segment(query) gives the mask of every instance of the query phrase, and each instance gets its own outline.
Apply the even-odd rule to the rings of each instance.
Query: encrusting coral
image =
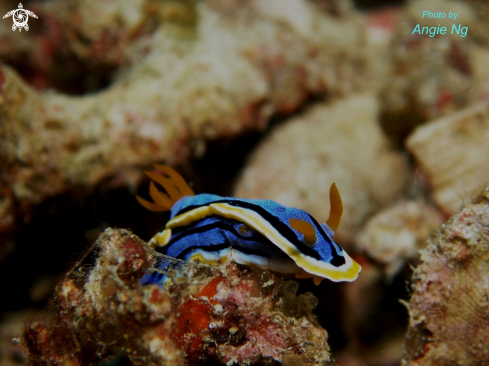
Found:
[[[327,332],[319,326],[311,312],[318,302],[311,292],[297,296],[298,282],[284,280],[267,271],[254,271],[231,262],[223,266],[209,266],[197,263],[180,261],[154,253],[146,244],[126,230],[107,229],[94,246],[93,250],[74,267],[57,287],[52,306],[52,314],[44,320],[28,324],[22,336],[22,342],[28,353],[32,365],[81,365],[123,354],[135,365],[196,365],[212,362],[231,365],[235,363],[249,365],[279,362],[283,365],[324,365],[330,362],[327,341]],[[141,286],[140,279],[147,270],[153,271],[155,264],[163,260],[172,264],[167,273],[169,285],[161,287],[154,284]],[[90,260],[95,260],[95,265],[90,265]]]
[[[421,251],[422,264],[417,267],[413,276],[412,295],[408,305],[410,317],[406,348],[406,356],[402,365],[409,366],[436,365],[441,366],[453,366],[457,365],[472,366],[489,364],[489,189],[489,184],[482,192],[471,200],[467,200],[458,212],[429,240],[427,248]]]

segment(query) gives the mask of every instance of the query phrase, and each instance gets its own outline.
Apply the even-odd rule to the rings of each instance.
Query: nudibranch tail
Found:
[[[193,196],[195,195],[192,189],[190,188],[181,175],[172,168],[168,166],[160,165],[156,164],[155,167],[157,169],[167,176],[162,175],[148,171],[144,173],[154,181],[150,183],[150,188],[149,193],[154,202],[148,201],[138,196],[135,196],[140,204],[147,209],[154,212],[162,212],[170,210],[176,202],[185,196]],[[158,190],[154,182],[158,183],[166,190],[167,194]]]
[[[333,183],[330,188],[330,215],[326,223],[327,226],[334,232],[336,232],[340,222],[343,211],[342,199],[337,188],[335,183]]]
[[[319,285],[324,278],[317,276],[316,275],[313,279],[314,284],[317,286],[319,286]]]

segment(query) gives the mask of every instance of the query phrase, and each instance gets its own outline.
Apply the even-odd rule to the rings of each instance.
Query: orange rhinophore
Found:
[[[343,211],[342,199],[336,186],[334,182],[330,188],[330,215],[326,223],[329,228],[335,232],[336,232],[340,222]]]

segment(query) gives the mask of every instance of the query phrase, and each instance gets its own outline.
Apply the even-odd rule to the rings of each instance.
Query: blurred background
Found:
[[[489,151],[489,42],[488,3],[483,1],[269,0],[125,0],[23,1],[23,7],[38,16],[28,18],[28,29],[12,30],[13,16],[0,20],[0,364],[23,365],[28,361],[16,339],[24,322],[41,317],[59,279],[107,227],[128,228],[145,241],[162,229],[169,215],[148,212],[135,200],[135,194],[148,197],[149,180],[142,172],[161,162],[177,168],[197,193],[269,199],[308,211],[321,222],[329,215],[329,186],[335,181],[344,201],[344,215],[335,239],[364,267],[357,281],[349,284],[323,281],[318,288],[309,280],[300,280],[300,293],[311,291],[320,299],[316,312],[319,322],[329,333],[328,343],[338,365],[398,366],[404,356],[409,317],[406,304],[410,297],[412,268],[420,264],[418,250],[426,247],[426,240],[458,209],[463,200],[480,191],[489,178],[487,159]],[[1,15],[19,8],[17,1],[3,0],[0,4]],[[424,11],[458,14],[456,19],[423,17]],[[429,28],[447,27],[446,34],[428,35]],[[421,34],[413,32],[417,24],[427,29]]]

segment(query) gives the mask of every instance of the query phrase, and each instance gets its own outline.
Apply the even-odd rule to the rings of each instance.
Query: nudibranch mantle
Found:
[[[324,277],[334,281],[354,281],[362,268],[332,239],[334,232],[326,223],[320,224],[310,215],[302,210],[285,206],[270,200],[223,197],[211,194],[186,195],[180,198],[174,194],[172,198],[176,201],[171,208],[171,214],[164,230],[153,237],[148,243],[162,254],[185,260],[198,260],[210,264],[223,263],[230,257],[238,263],[285,273],[293,273],[302,278],[312,277],[317,285]],[[137,197],[142,205],[154,211],[164,211],[155,204]],[[155,202],[161,201],[157,194],[164,195],[151,186],[150,193]],[[172,177],[176,172],[165,166],[156,166],[161,170]],[[154,179],[157,174],[149,173],[150,177]],[[176,187],[182,184],[180,180]]]

